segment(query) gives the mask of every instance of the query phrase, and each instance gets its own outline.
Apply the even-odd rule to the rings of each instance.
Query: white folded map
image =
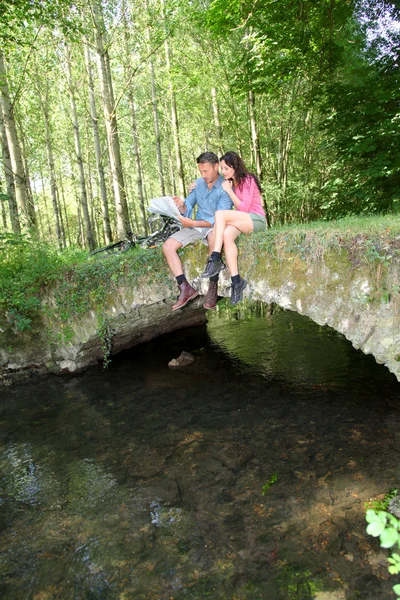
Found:
[[[172,218],[180,222],[180,217],[182,216],[174,202],[173,198],[170,196],[163,196],[165,197],[154,198],[150,200],[150,206],[146,208],[150,212],[167,216]]]
[[[164,215],[172,218],[179,222],[180,225],[182,225],[181,220],[180,220],[182,216],[179,210],[175,204],[173,198],[170,196],[163,196],[165,197],[154,198],[150,200],[150,204],[147,210],[152,213]],[[208,228],[200,227],[193,227],[205,236],[208,231]]]

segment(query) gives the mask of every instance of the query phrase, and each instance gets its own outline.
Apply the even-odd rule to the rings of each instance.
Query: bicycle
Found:
[[[89,254],[89,257],[99,254],[109,255],[130,250],[139,247],[146,249],[154,248],[161,245],[169,237],[181,229],[181,225],[174,219],[161,215],[156,215],[148,220],[150,231],[152,230],[155,222],[161,221],[161,226],[157,229],[147,236],[139,236],[129,231],[127,233],[127,238],[97,249],[93,251]]]

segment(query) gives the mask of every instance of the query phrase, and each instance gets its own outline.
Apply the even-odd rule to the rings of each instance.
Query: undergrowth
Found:
[[[94,309],[101,313],[106,306],[110,293],[117,293],[122,285],[137,285],[138,278],[145,274],[148,282],[167,279],[168,274],[160,249],[148,250],[136,250],[103,258],[89,260],[86,252],[78,249],[58,250],[45,243],[21,235],[9,234],[1,234],[0,239],[0,332],[9,329],[18,334],[34,329],[35,322],[41,315],[42,309],[50,313],[50,319],[62,333],[63,340],[68,341],[72,335],[72,325],[74,321]],[[51,305],[45,301],[50,290],[52,299]]]
[[[42,290],[56,280],[65,269],[78,264],[87,258],[86,252],[76,249],[68,249],[62,252],[55,249],[49,244],[21,235],[6,233],[8,234],[0,234],[0,321],[2,329],[9,326],[20,333],[31,328],[33,320],[39,311],[41,303],[40,297]]]

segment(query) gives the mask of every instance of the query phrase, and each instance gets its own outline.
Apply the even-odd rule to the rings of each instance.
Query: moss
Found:
[[[386,220],[345,220],[328,224],[320,223],[273,229],[249,236],[241,236],[238,240],[240,270],[254,281],[267,281],[270,288],[277,288],[288,282],[296,284],[296,297],[303,302],[310,301],[310,285],[317,289],[323,282],[332,293],[336,294],[336,282],[329,274],[339,273],[341,283],[350,282],[356,273],[366,277],[372,289],[367,300],[371,302],[388,302],[399,301],[400,283],[397,273],[400,256],[400,224],[389,228]],[[49,339],[58,343],[60,339],[72,340],[74,323],[94,311],[96,320],[112,311],[116,299],[130,290],[127,300],[133,302],[137,291],[142,287],[144,282],[166,288],[166,295],[176,287],[169,273],[161,248],[141,250],[95,260],[91,259],[77,264],[72,268],[59,266],[53,276],[48,278],[47,286],[36,286],[34,302],[25,317],[31,325],[22,332],[18,332],[14,321],[6,313],[0,337],[3,348],[17,347],[41,333]],[[188,278],[198,277],[199,271],[207,258],[207,247],[201,243],[184,248],[181,252]],[[363,223],[366,231],[359,234]]]

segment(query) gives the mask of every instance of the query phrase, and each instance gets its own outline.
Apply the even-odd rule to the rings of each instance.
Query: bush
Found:
[[[55,249],[47,243],[22,235],[6,233],[8,234],[0,234],[0,312],[2,329],[10,326],[16,331],[22,332],[32,327],[32,322],[40,307],[40,293],[43,287],[60,276],[61,272],[73,265],[86,259],[86,252],[71,248],[61,251]]]
[[[400,527],[400,522],[396,517],[385,511],[369,509],[366,513],[366,519],[368,523],[367,529],[367,533],[375,537],[380,537],[380,544],[382,548],[390,548],[396,545],[400,548],[400,537],[399,533]],[[389,565],[389,573],[394,574],[400,574],[400,555],[394,552],[388,559]],[[400,584],[392,586],[396,595],[400,597]]]

